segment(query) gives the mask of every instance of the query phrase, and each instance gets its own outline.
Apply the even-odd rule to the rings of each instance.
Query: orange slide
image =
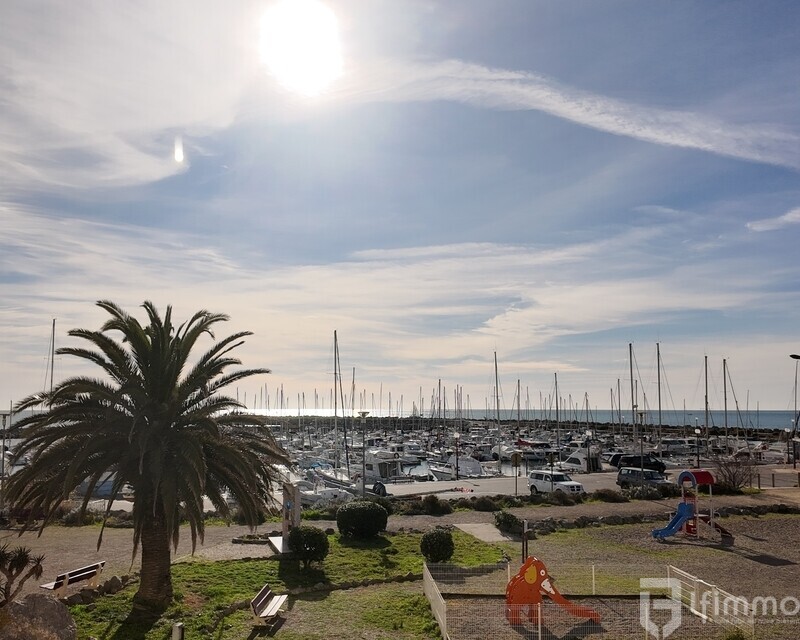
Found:
[[[588,618],[596,622],[600,622],[600,615],[590,608],[573,604],[568,600],[555,588],[543,562],[534,556],[529,556],[517,574],[511,578],[506,589],[506,617],[510,624],[515,625],[522,624],[522,613],[524,608],[528,606],[528,620],[534,623],[538,622],[539,605],[542,601],[542,596],[546,595],[554,602],[566,610],[575,617]]]

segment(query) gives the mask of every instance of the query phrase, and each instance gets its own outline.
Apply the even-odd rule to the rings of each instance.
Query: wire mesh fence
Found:
[[[518,640],[522,637],[540,640],[595,638],[606,640],[637,638],[648,640],[724,640],[734,637],[796,640],[800,635],[800,626],[770,625],[765,618],[760,626],[752,617],[739,617],[735,596],[675,568],[656,565],[646,571],[614,565],[553,565],[547,567],[554,594],[551,598],[543,591],[524,604],[508,605],[505,594],[509,579],[515,575],[519,565],[514,561],[468,568],[442,564],[426,565],[424,573],[425,590],[445,640],[483,640],[488,637],[498,640]],[[716,595],[723,605],[717,615],[700,615],[699,603],[706,592]],[[670,578],[684,585],[677,590]]]

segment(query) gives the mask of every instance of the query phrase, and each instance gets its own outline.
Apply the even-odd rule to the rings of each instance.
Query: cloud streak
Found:
[[[771,218],[754,221],[746,223],[746,228],[755,232],[763,232],[772,231],[784,228],[791,225],[800,224],[800,208],[795,208],[782,215]]]
[[[344,89],[343,94],[360,95],[364,100],[407,101],[448,100],[487,109],[540,111],[597,130],[661,145],[699,150],[739,159],[800,169],[800,134],[780,125],[764,124],[739,125],[697,111],[660,109],[626,102],[561,84],[551,79],[532,73],[491,68],[458,60],[448,60],[440,62],[409,64],[386,64],[380,68],[365,70],[362,79],[354,79],[354,84]]]

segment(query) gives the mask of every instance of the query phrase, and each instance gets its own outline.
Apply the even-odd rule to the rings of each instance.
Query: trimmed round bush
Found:
[[[359,500],[342,505],[336,513],[337,526],[341,535],[356,538],[369,538],[377,536],[380,532],[385,530],[388,520],[388,514],[385,508],[376,502]]]
[[[440,527],[438,527],[425,533],[422,537],[420,545],[420,549],[426,560],[431,563],[446,562],[451,558],[454,552],[454,544],[451,531]]]
[[[305,525],[292,528],[289,533],[288,540],[289,549],[297,558],[303,562],[303,566],[306,570],[312,562],[320,562],[324,560],[329,551],[329,543],[328,538],[324,531],[315,527]]]

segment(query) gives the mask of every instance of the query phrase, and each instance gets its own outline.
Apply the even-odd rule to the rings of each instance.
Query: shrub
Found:
[[[81,509],[77,508],[63,515],[61,521],[64,526],[85,526],[93,524],[95,522],[95,518],[94,514],[87,512],[81,513]]]
[[[420,545],[420,549],[426,561],[434,563],[439,562],[446,562],[451,558],[454,552],[454,544],[451,531],[440,527],[438,527],[425,533],[422,537]]]
[[[375,502],[362,500],[358,500],[342,505],[338,510],[336,514],[337,527],[342,535],[357,538],[368,538],[377,536],[379,532],[385,531],[388,520],[388,514],[385,508]]]
[[[439,499],[436,495],[431,494],[424,497],[422,501],[422,509],[425,514],[430,515],[444,515],[452,513],[453,510],[451,505],[448,501]]]
[[[624,494],[630,499],[647,500],[658,500],[662,498],[661,492],[657,487],[650,485],[634,485],[624,490]]]
[[[572,506],[579,502],[582,502],[582,494],[576,494],[572,495],[562,491],[555,491],[545,494],[545,502],[553,505],[562,506]]]
[[[515,534],[522,534],[523,522],[515,515],[503,510],[494,513],[495,525],[501,532]]]
[[[370,496],[369,500],[378,504],[383,507],[386,511],[388,515],[392,515],[394,513],[394,509],[392,500],[386,497],[378,496],[371,497]]]
[[[8,544],[3,544],[0,548],[0,572],[5,580],[0,585],[0,607],[4,606],[13,600],[20,593],[25,582],[30,578],[38,579],[42,575],[44,555],[33,556],[30,549],[26,547],[9,548]]]
[[[500,511],[500,508],[493,499],[487,496],[481,496],[477,497],[473,504],[473,508],[477,511],[488,512]]]
[[[497,505],[502,509],[522,507],[526,504],[525,500],[528,494],[521,497],[500,495],[494,497],[494,499]]]
[[[629,498],[621,492],[612,489],[604,488],[603,489],[599,489],[593,492],[590,497],[595,500],[610,503],[619,503],[628,502]]]
[[[468,498],[464,497],[459,497],[461,498],[456,499],[453,505],[455,509],[460,510],[469,510],[473,509],[473,503]]]
[[[308,569],[311,562],[320,562],[324,560],[329,551],[329,543],[327,535],[322,530],[312,526],[299,526],[290,530],[288,538],[289,549],[297,558],[303,562],[303,568]]]

